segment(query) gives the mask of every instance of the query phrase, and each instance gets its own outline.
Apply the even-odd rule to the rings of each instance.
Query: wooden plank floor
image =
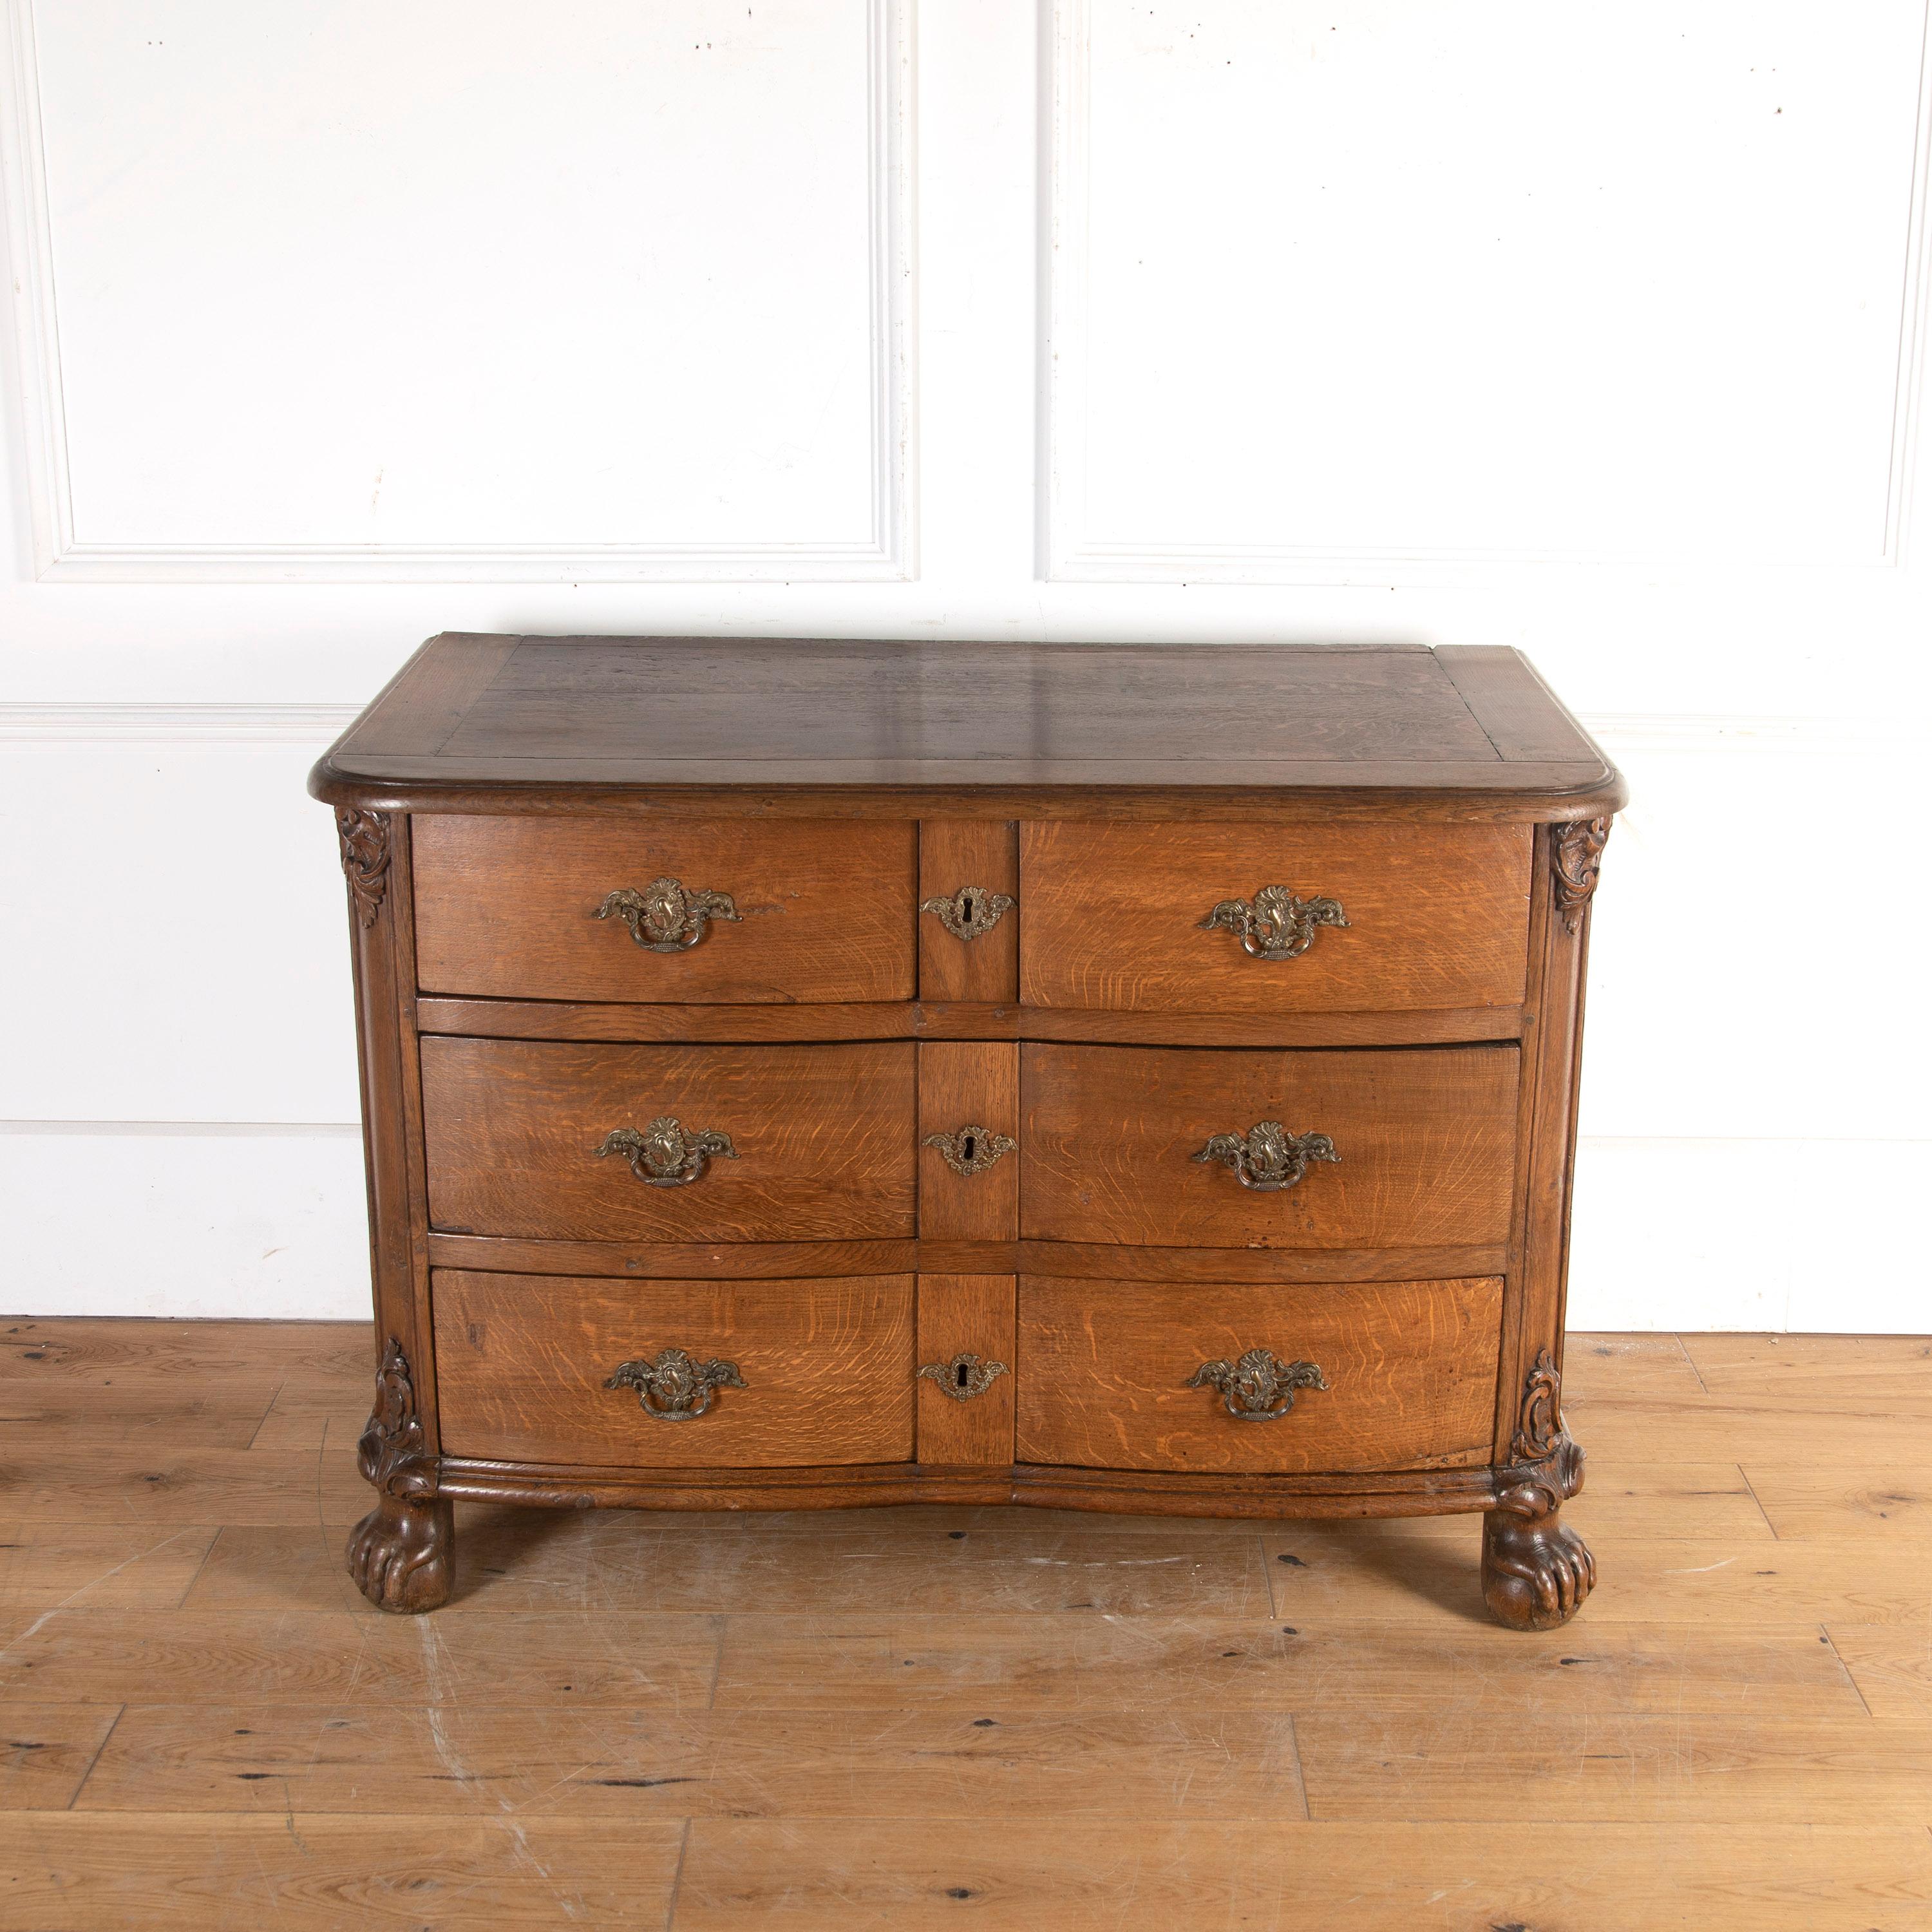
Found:
[[[16,1320],[0,1328],[0,1929],[668,1927],[677,1932],[1169,1928],[1401,1932],[1932,1932],[1932,1340],[1727,1336],[1573,1336],[1566,1407],[1591,1459],[1588,1490],[1570,1509],[1598,1553],[1599,1590],[1568,1629],[1522,1636],[1490,1624],[1479,1603],[1473,1518],[1371,1525],[1239,1525],[973,1509],[679,1517],[459,1508],[459,1594],[430,1618],[386,1618],[364,1604],[342,1571],[343,1533],[367,1505],[352,1460],[372,1379],[368,1332],[352,1325]]]

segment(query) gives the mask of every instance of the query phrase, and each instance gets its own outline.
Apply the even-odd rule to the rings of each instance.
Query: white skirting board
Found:
[[[0,1312],[357,1319],[370,1307],[360,1134],[352,1127],[32,1126],[23,1124],[0,1136],[0,1220],[10,1232]],[[1921,1332],[1926,1328],[1932,1275],[1915,1222],[1932,1160],[1932,1142],[1586,1138],[1579,1156],[1570,1325],[1588,1330],[1792,1330],[1867,1333]]]

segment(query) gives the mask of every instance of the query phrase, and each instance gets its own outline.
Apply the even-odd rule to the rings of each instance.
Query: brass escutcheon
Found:
[[[971,884],[964,885],[951,897],[933,897],[922,902],[920,910],[935,915],[948,932],[959,940],[970,941],[992,928],[1017,902],[1012,896]]]
[[[985,1171],[1017,1148],[1017,1142],[1010,1137],[976,1124],[968,1124],[949,1132],[936,1132],[926,1136],[922,1144],[938,1150],[948,1167],[959,1174],[970,1176]]]
[[[1252,1126],[1245,1137],[1226,1133],[1212,1136],[1202,1151],[1190,1158],[1196,1163],[1219,1162],[1231,1168],[1242,1186],[1259,1191],[1277,1191],[1293,1186],[1302,1179],[1311,1162],[1339,1162],[1341,1159],[1329,1136],[1319,1132],[1289,1136],[1279,1121],[1262,1121]]]
[[[1263,1347],[1244,1352],[1234,1365],[1222,1359],[1203,1364],[1184,1385],[1188,1388],[1211,1387],[1220,1391],[1227,1414],[1239,1420],[1275,1420],[1286,1415],[1294,1407],[1294,1391],[1303,1388],[1326,1390],[1330,1387],[1318,1366],[1304,1360],[1284,1364],[1269,1350]]]
[[[611,1130],[594,1154],[599,1160],[616,1153],[626,1157],[634,1177],[659,1188],[688,1185],[704,1174],[710,1157],[740,1158],[728,1133],[709,1129],[687,1133],[674,1116],[656,1117],[643,1131],[628,1126]]]
[[[641,1408],[654,1419],[680,1421],[701,1417],[712,1406],[716,1390],[721,1388],[747,1388],[736,1364],[717,1359],[697,1363],[682,1348],[665,1348],[652,1359],[633,1359],[619,1365],[604,1384],[606,1388],[629,1388],[637,1390]]]
[[[958,1402],[968,1401],[982,1394],[996,1378],[1009,1372],[1006,1364],[998,1361],[983,1360],[974,1353],[962,1352],[947,1361],[923,1365],[918,1372],[919,1377],[933,1380],[947,1396]]]
[[[708,890],[690,891],[674,877],[660,876],[640,891],[627,886],[610,892],[592,916],[601,920],[616,916],[622,920],[636,944],[656,952],[669,952],[689,949],[704,937],[707,922],[714,919],[738,923],[742,919],[730,894]]]
[[[1303,899],[1288,887],[1275,884],[1261,888],[1251,902],[1238,898],[1218,903],[1199,924],[1202,930],[1226,929],[1235,933],[1246,954],[1265,961],[1276,962],[1299,957],[1312,945],[1318,926],[1346,928],[1350,925],[1339,902],[1328,896]]]

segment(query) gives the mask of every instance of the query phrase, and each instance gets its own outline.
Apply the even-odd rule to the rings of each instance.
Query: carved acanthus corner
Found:
[[[404,1500],[428,1498],[436,1496],[438,1484],[437,1458],[428,1453],[408,1360],[398,1341],[392,1336],[386,1344],[378,1370],[374,1406],[358,1444],[358,1465],[363,1478],[386,1496]]]
[[[1517,1462],[1541,1462],[1552,1456],[1562,1438],[1559,1402],[1561,1375],[1549,1349],[1540,1351],[1526,1378],[1520,1407],[1518,1425],[1511,1444],[1511,1457]]]
[[[388,813],[340,807],[335,813],[341,848],[342,863],[360,925],[365,928],[374,926],[386,894],[391,857],[391,817]]]
[[[1603,852],[1610,832],[1612,820],[1605,817],[1585,821],[1576,821],[1557,827],[1552,848],[1555,904],[1567,931],[1574,935],[1580,930],[1583,911],[1597,886]]]

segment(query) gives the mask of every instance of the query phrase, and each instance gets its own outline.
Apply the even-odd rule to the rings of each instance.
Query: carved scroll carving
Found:
[[[422,1500],[435,1496],[438,1486],[437,1458],[428,1453],[408,1360],[398,1341],[392,1336],[387,1342],[378,1370],[374,1407],[358,1443],[358,1465],[362,1476],[384,1496],[401,1500]]]
[[[360,925],[366,928],[374,926],[386,894],[391,857],[391,817],[388,813],[340,807],[335,814],[340,844],[342,863]]]
[[[1559,1406],[1560,1375],[1550,1350],[1540,1350],[1526,1382],[1519,1414],[1519,1423],[1511,1444],[1511,1457],[1520,1462],[1542,1462],[1554,1454],[1562,1437]]]
[[[1611,820],[1606,816],[1586,821],[1575,821],[1556,828],[1552,850],[1555,904],[1568,932],[1578,933],[1585,908],[1597,887],[1602,854],[1611,830]]]

